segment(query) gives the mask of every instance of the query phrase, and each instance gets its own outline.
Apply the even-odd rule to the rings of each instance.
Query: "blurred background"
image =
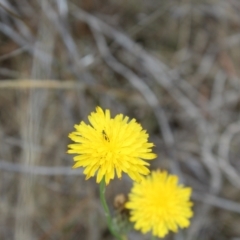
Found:
[[[73,125],[87,119],[87,115],[98,106],[110,109],[113,115],[121,113],[137,119],[150,134],[150,140],[157,146],[153,149],[158,155],[158,159],[152,162],[151,169],[164,169],[179,176],[182,183],[193,188],[194,216],[188,229],[167,236],[166,240],[240,240],[240,91],[240,13],[240,0],[101,0],[49,0],[35,1],[19,0],[15,1],[0,0],[0,183],[0,240],[113,240],[106,226],[104,214],[99,201],[98,186],[93,178],[86,182],[81,169],[72,170],[72,157],[66,154],[69,132],[73,131]],[[121,180],[115,179],[107,188],[106,196],[113,215],[117,217],[118,210],[114,208],[114,200],[118,194],[127,194],[132,184],[128,177],[124,176]],[[128,236],[129,240],[148,240],[151,236],[132,231]]]

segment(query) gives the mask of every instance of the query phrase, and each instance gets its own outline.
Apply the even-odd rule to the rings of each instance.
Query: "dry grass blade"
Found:
[[[14,173],[30,174],[35,175],[49,176],[62,175],[70,176],[83,175],[83,173],[81,170],[77,170],[73,171],[70,167],[56,167],[36,166],[27,166],[27,167],[21,164],[18,164],[10,163],[7,161],[0,160],[0,169],[6,171]]]

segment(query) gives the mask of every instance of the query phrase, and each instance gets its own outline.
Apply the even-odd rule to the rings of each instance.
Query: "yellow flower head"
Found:
[[[142,180],[142,175],[147,175],[150,171],[146,166],[150,165],[142,159],[150,160],[156,158],[156,154],[152,153],[151,147],[154,147],[153,143],[148,143],[148,135],[145,130],[142,129],[141,125],[137,123],[133,118],[130,122],[128,117],[125,117],[121,114],[116,115],[115,118],[111,118],[109,109],[104,112],[100,107],[96,107],[96,112],[92,112],[88,118],[91,125],[89,125],[82,121],[79,125],[74,126],[76,130],[69,134],[69,138],[75,142],[75,143],[69,145],[68,153],[78,155],[74,157],[75,164],[72,168],[85,167],[84,174],[86,174],[86,179],[94,176],[97,170],[97,180],[98,184],[104,176],[106,184],[108,184],[110,180],[114,178],[116,170],[117,177],[120,178],[123,172],[127,173],[133,180],[138,181]]]
[[[139,183],[135,183],[129,195],[129,201],[126,203],[125,207],[130,210],[130,221],[135,223],[134,228],[144,233],[152,230],[152,235],[159,237],[163,237],[170,231],[177,232],[178,228],[186,228],[190,225],[189,219],[193,214],[191,208],[192,204],[189,200],[191,193],[191,188],[188,188],[178,185],[178,177],[173,175],[168,175],[166,171],[162,172],[158,171],[154,171]]]

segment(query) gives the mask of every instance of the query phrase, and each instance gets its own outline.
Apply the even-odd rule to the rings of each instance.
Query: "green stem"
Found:
[[[107,219],[107,224],[110,231],[112,235],[116,237],[118,240],[122,240],[122,237],[115,231],[110,212],[105,198],[105,189],[106,185],[105,183],[105,179],[104,177],[100,183],[100,198],[105,214],[105,215]]]
[[[151,240],[156,240],[156,237],[152,235],[151,238]]]

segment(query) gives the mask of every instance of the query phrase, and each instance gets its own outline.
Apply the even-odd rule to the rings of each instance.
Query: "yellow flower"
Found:
[[[88,118],[91,125],[89,125],[82,121],[79,125],[74,126],[76,130],[69,134],[69,138],[75,142],[75,143],[69,145],[68,153],[73,154],[79,154],[73,158],[76,162],[73,168],[81,167],[85,167],[84,174],[86,174],[86,179],[94,176],[97,170],[97,184],[105,177],[106,184],[108,184],[110,180],[114,178],[116,170],[117,177],[120,178],[123,172],[127,173],[133,180],[138,181],[142,180],[142,175],[147,175],[150,171],[146,166],[150,165],[142,159],[150,160],[156,158],[156,154],[152,153],[151,147],[154,147],[153,143],[148,143],[148,135],[145,130],[142,129],[141,125],[137,123],[135,119],[129,120],[129,118],[120,114],[116,115],[115,118],[111,118],[109,109],[104,112],[100,107],[96,107],[96,112],[92,112]]]
[[[166,171],[161,172],[159,171],[154,171],[139,183],[135,183],[129,195],[129,200],[126,204],[125,207],[130,210],[130,221],[134,222],[134,228],[141,231],[143,233],[147,233],[148,231],[152,231],[152,235],[159,237],[163,237],[170,231],[177,232],[178,228],[186,228],[190,225],[189,219],[193,214],[191,208],[192,204],[189,200],[192,190],[181,185],[178,185],[178,177],[173,175],[168,175]]]

